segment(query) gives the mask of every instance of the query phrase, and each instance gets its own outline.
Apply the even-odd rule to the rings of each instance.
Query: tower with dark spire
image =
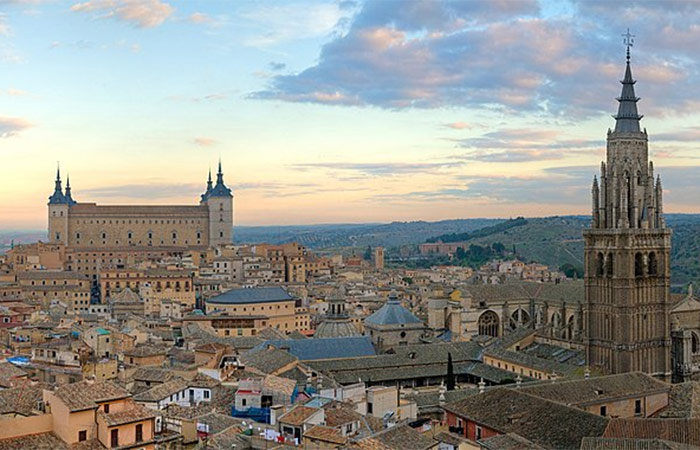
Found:
[[[57,168],[54,191],[48,200],[48,216],[49,227],[48,238],[49,242],[58,243],[63,243],[67,244],[68,234],[68,223],[69,207],[74,203],[71,197],[70,186],[68,182],[66,189],[66,194],[63,193],[62,182],[60,174],[60,167]]]
[[[224,177],[221,160],[219,160],[217,173],[216,184],[212,186],[211,171],[209,172],[209,176],[205,193],[201,195],[200,203],[208,205],[209,211],[209,234],[210,246],[223,245],[232,243],[233,213],[233,195],[231,189],[226,186],[224,182]]]
[[[70,206],[71,206],[77,203],[72,197],[71,189],[70,185],[70,181],[69,174],[66,179],[65,197],[66,203]]]
[[[600,177],[593,180],[592,193],[592,227],[584,231],[585,249],[585,332],[587,359],[589,365],[598,367],[609,373],[640,371],[668,379],[671,373],[669,303],[671,233],[666,227],[663,218],[661,179],[655,181],[653,164],[648,159],[648,138],[646,130],[639,127],[642,116],[638,113],[630,55],[634,36],[627,31],[624,41],[627,47],[626,67],[618,104],[614,130],[608,130],[606,161],[601,163]]]
[[[53,194],[49,198],[49,204],[61,204],[66,202],[66,198],[63,192],[61,176],[60,175],[60,166],[59,166],[56,173],[55,186]]]

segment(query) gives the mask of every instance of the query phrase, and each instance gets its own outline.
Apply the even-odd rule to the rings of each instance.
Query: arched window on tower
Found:
[[[612,253],[607,254],[606,263],[606,271],[607,277],[612,277],[614,272],[614,258]]]
[[[643,257],[642,253],[638,252],[635,255],[635,277],[639,278],[644,276],[644,268]]]
[[[605,273],[604,268],[604,258],[603,254],[599,252],[597,255],[596,262],[596,273],[598,277],[602,277]]]
[[[657,258],[655,252],[650,252],[648,258],[648,274],[652,276],[656,276],[658,273],[658,263]]]
[[[691,350],[693,354],[697,354],[700,350],[700,339],[699,339],[697,334],[693,331],[692,333],[691,331]]]

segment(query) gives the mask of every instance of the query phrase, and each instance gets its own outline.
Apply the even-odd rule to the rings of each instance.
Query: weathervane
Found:
[[[634,41],[635,35],[634,35],[630,33],[630,29],[628,27],[626,34],[622,34],[623,39],[623,43],[626,45],[627,49],[626,57],[628,62],[630,61],[630,48],[634,45]]]

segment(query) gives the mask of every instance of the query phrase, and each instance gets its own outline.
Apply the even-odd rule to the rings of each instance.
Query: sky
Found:
[[[664,182],[666,212],[700,212],[700,45],[700,9],[696,2],[665,1],[501,0],[479,1],[395,0],[263,1],[85,0],[0,0],[0,229],[45,228],[48,195],[52,194],[57,163],[64,178],[69,173],[74,199],[103,204],[195,204],[205,187],[207,172],[222,159],[226,182],[235,192],[235,224],[246,225],[379,222],[590,213],[590,184],[604,156],[606,130],[613,126],[625,58],[621,35],[629,28],[636,37],[631,53],[642,124],[649,131],[650,153]]]

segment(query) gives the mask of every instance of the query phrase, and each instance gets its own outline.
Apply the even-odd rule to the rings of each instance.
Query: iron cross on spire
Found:
[[[627,60],[629,63],[630,57],[630,49],[634,44],[634,39],[636,36],[630,33],[630,29],[628,28],[626,33],[622,34],[623,40],[624,45],[627,47],[626,54]]]

